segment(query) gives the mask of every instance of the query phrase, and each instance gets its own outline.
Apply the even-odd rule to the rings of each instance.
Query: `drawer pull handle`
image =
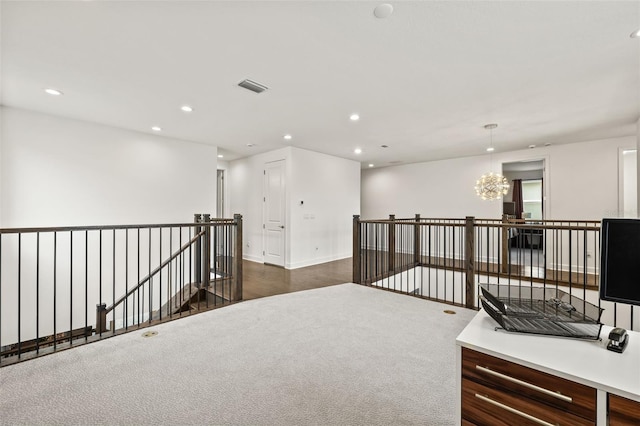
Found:
[[[503,374],[492,370],[488,368],[476,365],[476,369],[480,370],[486,373],[508,381],[521,385],[530,389],[538,391],[545,394],[556,398],[566,402],[572,403],[572,398],[561,394],[529,383],[509,376]]]
[[[506,405],[499,402],[493,400],[485,396],[476,393],[474,396],[486,402],[498,407],[527,419],[538,424],[546,426],[556,426],[553,424],[545,421],[518,410]]]

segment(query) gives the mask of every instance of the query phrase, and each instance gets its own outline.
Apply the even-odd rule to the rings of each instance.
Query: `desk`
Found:
[[[578,340],[527,334],[509,333],[502,330],[494,330],[499,325],[483,311],[480,311],[456,339],[457,351],[458,395],[463,396],[463,383],[469,384],[468,380],[463,380],[463,353],[486,355],[522,368],[558,378],[591,388],[595,394],[594,403],[595,425],[607,425],[607,401],[610,395],[620,396],[632,403],[633,409],[640,408],[640,332],[629,331],[629,343],[624,353],[620,354],[606,350],[607,337],[612,327],[603,326],[601,333],[602,341]],[[458,398],[458,412],[462,413],[463,402]],[[474,423],[462,420],[465,425]],[[637,419],[640,425],[640,413]],[[634,420],[637,412],[633,411]]]
[[[516,248],[527,248],[540,249],[544,247],[544,234],[543,229],[529,228],[519,228],[515,227],[513,228],[509,228],[510,232],[509,236],[510,240],[510,246]]]

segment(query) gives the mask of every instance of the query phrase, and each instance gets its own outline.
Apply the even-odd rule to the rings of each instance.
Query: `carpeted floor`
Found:
[[[253,300],[146,329],[159,332],[155,337],[143,338],[139,331],[0,369],[0,424],[173,424],[288,425],[452,425],[456,421],[455,338],[477,312],[457,307],[455,316],[443,313],[449,306],[353,284],[340,285]]]

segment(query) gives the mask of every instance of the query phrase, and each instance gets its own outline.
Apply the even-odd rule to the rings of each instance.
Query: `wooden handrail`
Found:
[[[500,222],[492,223],[479,223],[476,221],[473,227],[492,228],[510,228],[533,229],[564,230],[573,230],[577,231],[586,230],[600,230],[600,222],[578,221],[571,221],[573,222],[598,224],[598,226],[580,225],[551,225],[513,222],[504,223]],[[393,224],[403,226],[440,226],[457,227],[462,228],[466,226],[465,222],[457,223],[452,223],[416,221],[404,221],[400,222],[386,219],[381,220],[360,220],[359,223],[364,224]]]
[[[353,283],[370,284],[416,266],[425,265],[423,260],[424,250],[432,250],[431,230],[436,228],[436,233],[446,230],[442,237],[447,240],[449,233],[456,238],[453,243],[462,242],[463,253],[454,254],[452,259],[460,259],[443,268],[464,272],[466,278],[461,290],[464,294],[462,304],[469,308],[476,308],[475,275],[481,273],[498,276],[523,276],[521,271],[512,271],[512,262],[509,258],[510,251],[509,229],[517,229],[522,234],[537,232],[552,237],[569,233],[569,239],[574,234],[596,239],[600,230],[600,221],[590,220],[549,220],[513,219],[507,216],[500,219],[477,219],[470,217],[463,219],[444,219],[424,218],[417,214],[414,218],[399,219],[392,215],[388,218],[363,220],[357,214],[353,218]],[[580,253],[584,258],[581,272],[584,283],[583,288],[587,288],[587,276],[590,272],[586,269],[588,252],[586,248]],[[375,242],[367,240],[367,245],[373,244],[370,250],[362,241],[364,233],[370,230],[376,237]],[[489,255],[497,257],[497,267],[490,270],[480,269],[481,264],[490,265]],[[544,282],[547,278],[545,269],[544,277],[528,276],[527,280]],[[403,246],[399,247],[395,236],[400,234],[406,236]],[[488,258],[483,263],[477,258],[478,252]],[[446,251],[446,245],[432,248],[436,251]],[[485,232],[488,236],[491,231],[491,240],[483,240]],[[573,273],[570,268],[568,277],[570,286]],[[489,244],[499,252],[491,254]],[[559,276],[554,275],[553,279],[559,282]],[[446,258],[446,254],[437,254]],[[398,258],[399,253],[405,257]],[[443,267],[440,263],[435,267]],[[434,244],[439,244],[437,238]],[[429,231],[427,238],[427,226]]]
[[[10,234],[48,232],[88,231],[111,230],[142,229],[170,228],[187,227],[195,227],[200,224],[194,223],[170,223],[168,224],[148,224],[126,225],[106,225],[84,226],[49,227],[14,228],[0,228],[0,234]],[[211,225],[230,224],[235,224],[234,220],[230,219],[210,219]]]

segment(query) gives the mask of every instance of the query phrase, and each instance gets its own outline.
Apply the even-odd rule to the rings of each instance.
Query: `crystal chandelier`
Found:
[[[482,175],[476,182],[475,189],[478,196],[483,200],[496,200],[500,199],[505,195],[506,195],[509,189],[509,183],[507,179],[499,173],[495,173],[492,171]],[[497,124],[487,124],[483,128],[490,130],[490,146],[488,151],[493,152],[492,130],[497,127]],[[491,153],[491,168],[493,168],[493,158]]]

